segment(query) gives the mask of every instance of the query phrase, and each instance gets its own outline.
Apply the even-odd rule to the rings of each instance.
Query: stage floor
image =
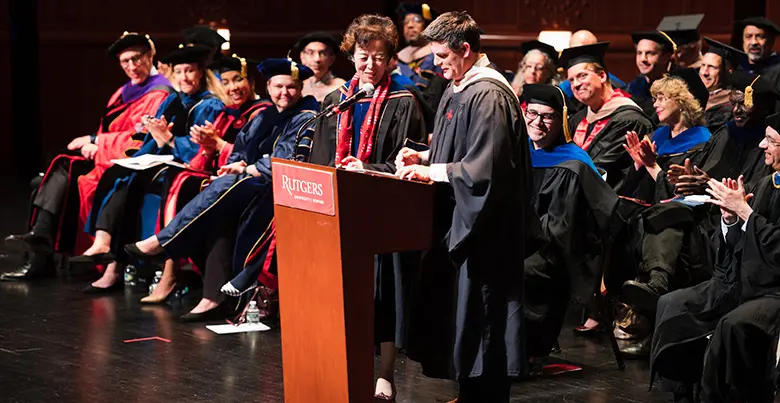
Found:
[[[196,290],[179,303],[153,307],[142,306],[137,302],[144,294],[140,288],[102,297],[89,297],[79,291],[89,283],[87,279],[56,278],[33,284],[0,282],[0,402],[97,402],[120,401],[158,402],[283,402],[281,340],[278,328],[262,333],[218,335],[205,328],[205,324],[181,324],[176,318],[197,303],[200,291]],[[648,364],[644,361],[628,361],[624,372],[618,370],[606,339],[585,339],[574,337],[571,329],[577,322],[577,313],[573,312],[559,339],[564,352],[559,357],[584,366],[583,372],[523,381],[513,386],[511,402],[666,402],[670,397],[657,391],[648,392]],[[398,402],[445,402],[455,397],[458,388],[454,382],[428,379],[421,375],[419,365],[401,356],[397,364]],[[17,188],[15,197],[4,196],[0,202],[0,229],[3,235],[23,231],[26,211],[23,186]],[[0,271],[12,270],[20,257],[7,253],[0,244]],[[167,340],[153,340],[124,343],[128,340],[156,336]]]

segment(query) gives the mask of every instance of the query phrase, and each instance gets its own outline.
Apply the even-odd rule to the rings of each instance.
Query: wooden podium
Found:
[[[283,367],[285,403],[321,403],[372,402],[374,387],[373,321],[374,255],[402,251],[423,250],[429,247],[432,237],[433,185],[402,180],[384,175],[355,172],[286,160],[273,159],[273,172]]]

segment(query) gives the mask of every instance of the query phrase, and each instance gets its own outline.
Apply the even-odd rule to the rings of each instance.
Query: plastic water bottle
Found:
[[[132,265],[128,265],[125,270],[124,275],[124,282],[125,286],[135,286],[137,283],[137,272],[136,268]]]
[[[152,284],[149,285],[149,295],[151,295],[154,291],[157,285],[161,280],[161,279],[163,272],[161,271],[157,271],[156,270],[154,279],[152,283]]]
[[[247,309],[246,316],[246,322],[249,324],[260,324],[260,311],[257,305],[257,301],[252,300],[249,304],[249,308]]]

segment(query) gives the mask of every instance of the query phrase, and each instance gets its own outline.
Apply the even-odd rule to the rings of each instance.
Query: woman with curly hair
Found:
[[[311,153],[311,162],[319,165],[340,166],[349,169],[365,169],[392,173],[396,172],[395,159],[407,139],[417,142],[425,141],[425,129],[423,115],[415,97],[397,81],[397,75],[392,75],[387,63],[395,56],[398,41],[397,30],[391,18],[377,15],[363,15],[356,18],[347,29],[340,47],[354,64],[356,73],[345,85],[326,96],[323,103],[325,107],[337,104],[368,84],[374,85],[375,89],[372,97],[365,97],[339,115],[319,121],[315,131]],[[381,355],[379,372],[375,392],[376,398],[382,400],[394,400],[393,374],[397,348],[401,347],[405,332],[404,309],[410,274],[416,267],[414,255],[406,254],[390,254],[375,256],[375,342],[379,344]]]

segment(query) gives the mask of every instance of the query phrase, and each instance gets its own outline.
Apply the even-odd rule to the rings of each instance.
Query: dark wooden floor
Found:
[[[194,292],[180,304],[145,308],[137,303],[144,290],[130,290],[110,296],[93,298],[81,294],[79,290],[88,284],[88,280],[59,278],[35,284],[0,283],[0,402],[97,402],[120,401],[158,402],[281,402],[283,398],[280,334],[278,328],[264,333],[229,335],[216,335],[200,324],[181,324],[174,319],[193,306],[199,296]],[[526,381],[513,386],[512,402],[667,402],[669,397],[657,391],[648,392],[648,370],[645,361],[629,361],[625,372],[618,371],[606,341],[573,338],[571,331],[576,315],[572,319],[561,335],[562,358],[584,365],[584,371],[576,375]],[[454,397],[457,390],[455,383],[424,378],[417,364],[402,357],[397,364],[397,381],[399,402],[444,402]],[[24,230],[25,204],[22,186],[8,186],[18,190],[0,197],[0,234]],[[4,253],[0,259],[0,272],[12,269],[20,257]],[[157,340],[129,343],[123,340],[152,336],[168,339],[170,343]]]

